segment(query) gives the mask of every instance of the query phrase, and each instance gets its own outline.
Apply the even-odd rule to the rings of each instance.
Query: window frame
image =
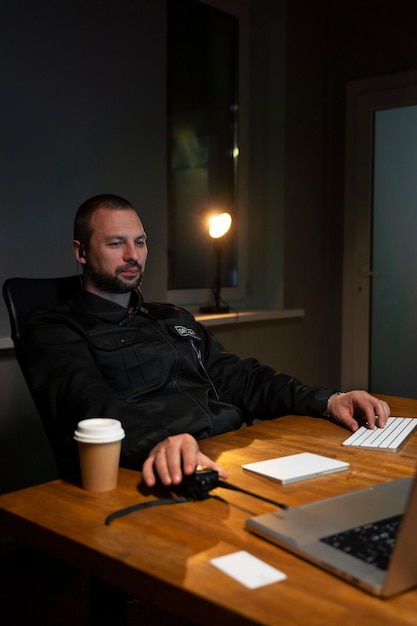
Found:
[[[248,14],[247,3],[243,0],[195,0],[237,17],[239,26],[238,69],[238,99],[239,111],[238,142],[239,152],[237,168],[236,194],[237,216],[233,227],[237,229],[237,285],[232,287],[222,287],[221,296],[232,308],[247,299],[247,268],[248,264],[247,245],[248,186],[248,146],[249,142],[248,133],[248,103],[249,99],[248,86],[249,61]],[[195,289],[167,289],[167,298],[170,303],[186,307],[191,310],[197,310],[199,306],[212,301],[212,288],[197,288]]]

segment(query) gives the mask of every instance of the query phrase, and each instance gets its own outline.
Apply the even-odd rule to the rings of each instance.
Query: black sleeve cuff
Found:
[[[321,389],[316,392],[312,401],[311,409],[314,416],[321,417],[327,415],[327,406],[329,398],[336,393],[338,393],[338,389]]]

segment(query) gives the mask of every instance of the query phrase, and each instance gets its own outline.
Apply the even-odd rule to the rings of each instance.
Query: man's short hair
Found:
[[[116,210],[134,210],[134,209],[130,202],[119,196],[111,194],[101,194],[90,198],[83,202],[77,211],[74,221],[74,239],[80,241],[84,247],[88,245],[92,234],[91,220],[94,213],[101,208],[106,208]]]

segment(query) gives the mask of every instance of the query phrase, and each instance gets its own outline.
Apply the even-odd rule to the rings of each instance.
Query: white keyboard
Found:
[[[380,450],[384,450],[392,452],[397,452],[411,435],[417,427],[417,418],[393,417],[389,417],[384,428],[375,428],[371,430],[364,426],[361,427],[344,441],[342,445],[350,447],[359,447],[367,449]]]

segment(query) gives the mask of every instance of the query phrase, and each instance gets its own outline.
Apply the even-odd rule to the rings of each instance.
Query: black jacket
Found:
[[[227,352],[217,340],[185,310],[166,304],[143,304],[139,300],[133,313],[127,314],[126,309],[80,289],[80,294],[66,305],[53,311],[39,314],[29,324],[26,335],[26,376],[34,399],[58,456],[76,456],[73,434],[78,421],[86,417],[103,416],[118,418],[122,423],[127,435],[122,443],[121,465],[139,468],[153,446],[168,436],[187,432],[200,439],[239,428],[245,422],[249,424],[255,419],[270,419],[287,414],[323,415],[329,396],[336,390],[305,386],[293,377],[275,371],[252,358],[241,359],[237,355]]]

